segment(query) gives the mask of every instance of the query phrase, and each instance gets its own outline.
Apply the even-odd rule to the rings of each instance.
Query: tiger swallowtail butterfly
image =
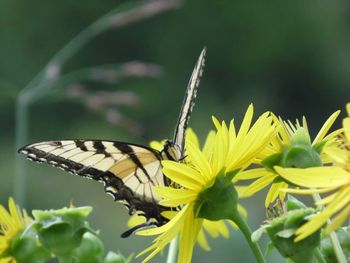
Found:
[[[144,146],[130,143],[115,141],[93,140],[83,140],[79,139],[73,140],[46,141],[32,144],[22,147],[18,152],[25,155],[29,159],[36,162],[43,162],[62,169],[76,175],[96,180],[104,183],[105,192],[111,195],[115,200],[124,204],[128,209],[130,215],[135,214],[146,217],[146,223],[142,224],[130,229],[122,234],[122,237],[126,237],[138,229],[150,226],[160,226],[169,221],[160,213],[170,209],[157,204],[161,200],[154,192],[154,187],[159,186],[168,186],[171,182],[162,172],[161,160],[167,160],[182,161],[185,153],[184,141],[186,131],[191,113],[193,108],[200,79],[204,67],[206,50],[204,47],[195,66],[188,84],[172,141],[167,141],[160,151]]]

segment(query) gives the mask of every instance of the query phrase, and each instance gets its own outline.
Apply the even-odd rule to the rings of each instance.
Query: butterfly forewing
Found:
[[[204,48],[201,53],[195,66],[190,79],[187,87],[178,119],[173,139],[173,143],[179,153],[179,157],[178,155],[176,159],[180,160],[184,157],[185,147],[184,148],[185,135],[186,131],[189,121],[190,116],[192,112],[197,93],[197,90],[199,86],[200,78],[203,73],[203,69],[205,64],[206,48]]]
[[[26,146],[18,151],[24,154],[33,161],[44,162],[72,173],[81,176],[104,182],[106,192],[112,195],[115,200],[119,200],[127,206],[132,214],[138,210],[144,210],[143,208],[148,206],[153,209],[159,210],[157,204],[160,199],[154,192],[154,187],[164,185],[164,177],[162,173],[160,161],[161,157],[159,152],[153,149],[139,145],[120,142],[93,140],[63,140],[61,141],[54,141],[42,142]],[[145,211],[146,214],[151,212]]]

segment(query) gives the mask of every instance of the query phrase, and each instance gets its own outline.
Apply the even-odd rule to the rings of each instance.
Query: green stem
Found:
[[[245,220],[241,217],[241,216],[237,211],[231,218],[232,221],[236,224],[243,234],[249,245],[258,263],[266,263],[266,262],[260,248],[258,244],[252,241],[251,236],[251,231],[248,225]]]
[[[347,261],[336,234],[333,230],[329,235],[330,237],[331,242],[333,246],[334,251],[337,259],[339,263],[347,263]],[[319,194],[317,193],[312,195],[315,203],[316,203],[322,200]],[[326,224],[330,224],[332,220],[328,219]],[[323,209],[324,207],[323,205],[319,208]]]
[[[322,254],[318,248],[316,248],[314,252],[314,254],[316,258],[319,263],[327,263]]]
[[[179,243],[178,236],[174,238],[170,244],[168,254],[166,263],[176,263],[177,258],[178,248]]]
[[[25,174],[26,170],[26,161],[24,158],[20,158],[16,151],[27,142],[28,133],[27,130],[28,122],[27,124],[28,118],[28,105],[24,102],[20,102],[20,100],[17,100],[16,109],[16,120],[15,141],[15,145],[16,149],[15,154],[15,163],[14,186],[14,198],[19,206],[24,207],[25,205],[25,200],[26,178]]]

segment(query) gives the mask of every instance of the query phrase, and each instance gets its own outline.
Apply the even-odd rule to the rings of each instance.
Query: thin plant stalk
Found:
[[[252,241],[251,237],[252,233],[247,223],[238,212],[234,214],[231,219],[238,227],[243,234],[249,245],[255,257],[257,263],[266,263],[265,259],[258,244],[257,243]]]
[[[179,239],[177,235],[171,242],[169,247],[167,259],[166,263],[176,263],[177,259],[178,249],[179,243]]]
[[[327,263],[319,249],[320,248],[316,248],[314,254],[318,263]]]

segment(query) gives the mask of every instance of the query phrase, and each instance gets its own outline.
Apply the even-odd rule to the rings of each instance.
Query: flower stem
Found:
[[[334,251],[337,259],[339,263],[346,263],[347,261],[336,234],[333,230],[329,235],[330,237],[331,242],[333,246]],[[322,200],[319,194],[317,193],[312,195],[315,202],[316,203]],[[326,224],[330,224],[332,220],[328,219]],[[323,205],[321,206],[322,210],[324,208]]]
[[[170,244],[168,254],[166,263],[175,263],[177,259],[178,245],[179,245],[178,236],[174,238]]]
[[[318,248],[316,248],[314,254],[316,258],[319,263],[327,263],[323,256]]]
[[[243,234],[247,241],[258,263],[266,263],[264,257],[258,244],[252,241],[251,236],[251,231],[248,225],[245,220],[241,217],[241,216],[237,211],[231,218],[231,220],[236,224]]]

